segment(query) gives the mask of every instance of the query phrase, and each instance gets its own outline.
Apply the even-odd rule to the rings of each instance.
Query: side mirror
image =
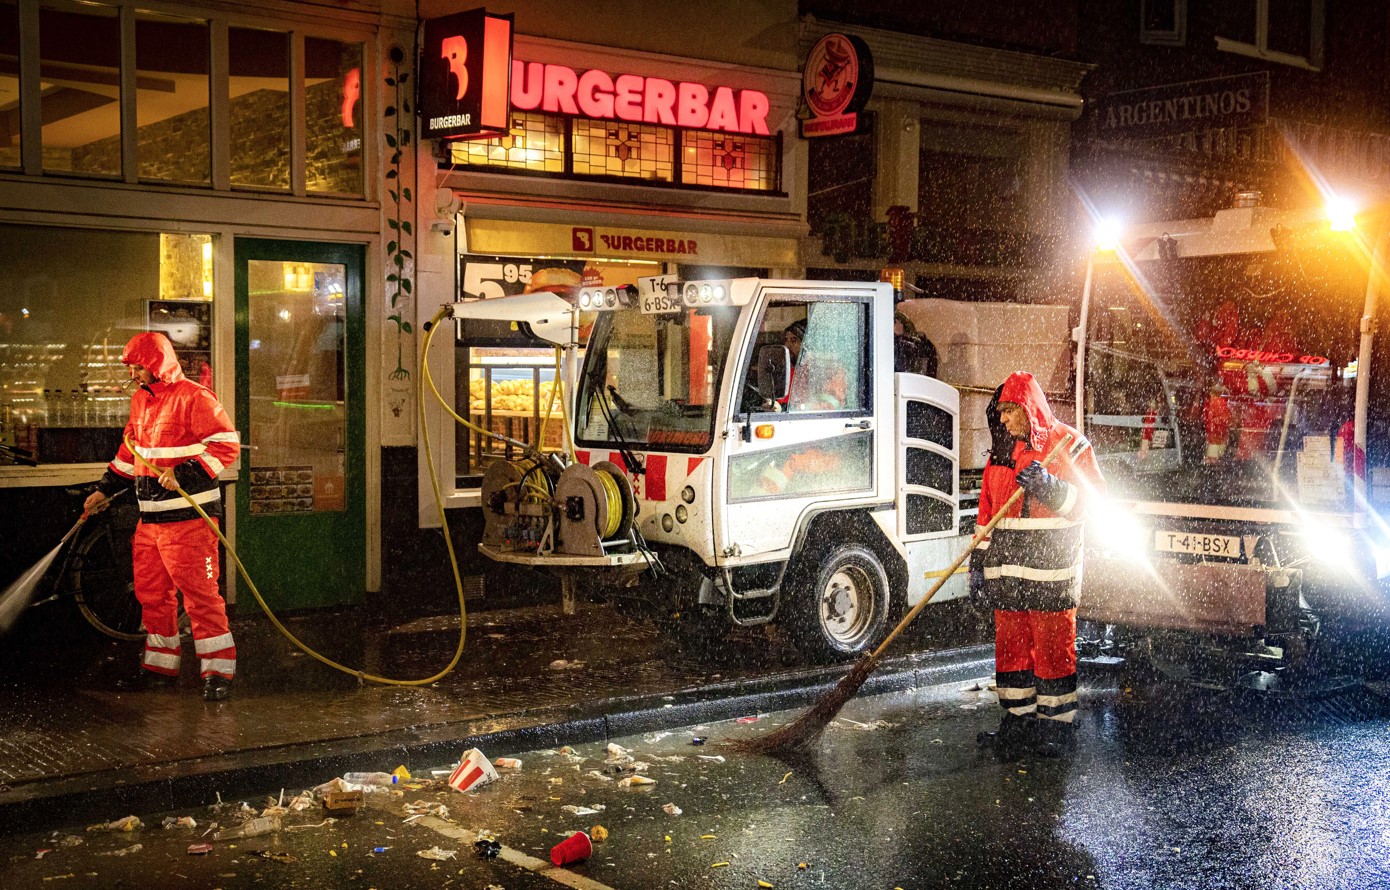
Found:
[[[785,345],[763,345],[758,351],[756,369],[756,385],[761,396],[771,401],[776,401],[786,398],[790,387],[790,353]]]

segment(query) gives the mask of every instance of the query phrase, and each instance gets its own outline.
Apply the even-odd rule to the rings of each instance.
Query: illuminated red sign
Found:
[[[807,138],[848,133],[858,129],[857,113],[868,102],[874,78],[873,60],[868,45],[858,37],[833,32],[821,38],[809,51],[803,70],[803,96],[814,117],[802,123],[802,135]]]
[[[1217,357],[1238,361],[1254,361],[1270,364],[1285,364],[1324,365],[1328,364],[1328,359],[1322,356],[1231,347],[1219,347],[1216,351]]]
[[[512,16],[488,15],[482,8],[426,21],[421,52],[419,110],[422,120],[422,138],[487,138],[506,131],[508,122],[508,84],[511,68]]]
[[[355,128],[355,108],[360,99],[361,91],[360,68],[353,68],[344,75],[341,110],[341,119],[343,127],[349,129]]]
[[[767,118],[770,106],[767,94],[751,89],[735,90],[728,86],[709,87],[703,84],[630,74],[613,74],[596,68],[579,72],[567,66],[548,63],[513,61],[511,81],[511,103],[514,108],[613,120],[768,136]]]

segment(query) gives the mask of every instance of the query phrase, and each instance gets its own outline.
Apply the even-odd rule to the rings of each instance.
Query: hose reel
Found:
[[[571,555],[603,556],[605,542],[626,541],[631,531],[636,508],[636,501],[632,486],[625,472],[613,463],[605,461],[589,466],[575,463],[565,469],[556,483],[553,501],[555,508],[555,552]]]
[[[559,471],[554,464],[528,459],[516,462],[494,461],[484,473],[480,492],[484,517],[483,543],[502,550],[592,556],[603,556],[605,543],[628,540],[636,511],[635,493],[625,471],[607,460],[593,465],[573,464]]]

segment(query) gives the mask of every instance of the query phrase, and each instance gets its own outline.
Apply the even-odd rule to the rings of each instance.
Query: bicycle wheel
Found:
[[[88,622],[99,631],[116,639],[133,641],[143,639],[140,606],[134,594],[133,565],[129,538],[113,532],[113,525],[104,523],[77,540],[69,565],[68,582],[81,612]]]

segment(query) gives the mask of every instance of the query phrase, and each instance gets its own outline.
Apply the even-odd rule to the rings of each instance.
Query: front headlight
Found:
[[[1319,520],[1307,518],[1300,527],[1291,533],[1300,539],[1305,556],[1330,567],[1350,568],[1354,560],[1354,543],[1350,530],[1333,526]]]
[[[1099,499],[1088,506],[1087,536],[1090,546],[1114,557],[1147,562],[1152,546],[1152,531],[1121,504],[1105,499]]]

